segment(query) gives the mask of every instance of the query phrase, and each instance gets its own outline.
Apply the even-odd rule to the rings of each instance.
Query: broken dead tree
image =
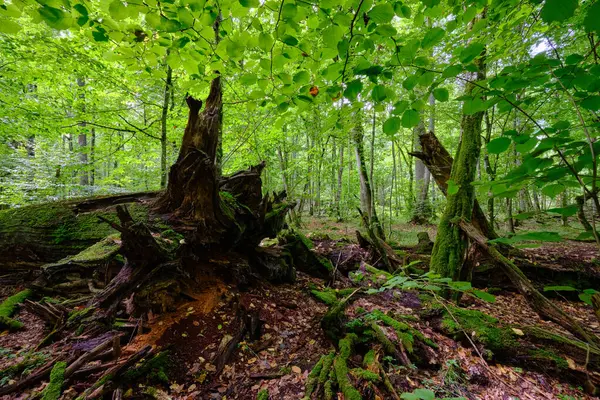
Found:
[[[421,152],[413,152],[409,154],[421,160],[430,172],[439,188],[445,196],[447,194],[448,186],[447,182],[450,179],[453,161],[452,157],[438,139],[432,131],[419,136],[421,147]],[[494,239],[498,237],[495,232],[476,199],[473,206],[473,213],[472,218],[473,224],[489,238]]]

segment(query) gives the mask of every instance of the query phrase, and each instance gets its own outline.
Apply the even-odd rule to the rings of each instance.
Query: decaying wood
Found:
[[[113,338],[110,338],[97,346],[90,351],[82,355],[72,363],[66,368],[64,374],[64,378],[67,379],[72,376],[75,372],[106,350],[113,346]],[[117,338],[119,336],[114,336]]]
[[[361,247],[374,253],[385,266],[388,271],[393,273],[394,272],[403,266],[403,262],[396,253],[377,233],[369,224],[365,214],[364,214],[359,210],[363,226],[366,230],[368,235],[368,239],[361,235],[359,231],[356,232],[357,241]]]
[[[65,360],[64,356],[60,355],[62,356],[57,357],[43,366],[26,377],[12,384],[7,385],[0,388],[0,396],[7,395],[26,388],[31,386],[45,379],[49,376],[52,369],[56,363]],[[67,364],[75,360],[75,357],[70,357],[66,359]]]
[[[154,270],[168,259],[164,251],[159,245],[148,228],[143,222],[135,222],[125,206],[117,206],[117,215],[122,225],[106,220],[112,227],[121,233],[121,253],[126,257],[126,262],[117,276],[99,293],[93,299],[92,306],[96,308],[115,308],[121,300],[129,296],[134,287],[142,283],[150,278]]]
[[[574,319],[559,308],[535,288],[519,268],[510,260],[499,252],[495,247],[488,244],[488,238],[473,224],[462,220],[459,224],[462,230],[495,260],[517,289],[525,298],[535,311],[543,317],[551,320],[564,328],[600,351],[600,340],[596,335],[585,328]]]
[[[57,304],[46,303],[38,302],[34,302],[28,299],[24,300],[24,307],[30,312],[36,315],[52,325],[56,325],[63,321],[67,313],[66,308]]]
[[[93,385],[84,391],[82,398],[89,399],[101,398],[105,393],[110,391],[112,382],[115,382],[119,380],[122,374],[132,367],[138,362],[144,358],[152,354],[152,346],[146,346],[126,359],[126,360],[117,364],[104,373],[100,379]]]

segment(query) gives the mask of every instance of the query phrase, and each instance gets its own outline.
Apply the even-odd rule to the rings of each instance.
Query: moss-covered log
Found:
[[[586,368],[594,370],[600,367],[600,351],[584,342],[537,326],[516,326],[503,324],[499,320],[480,311],[461,308],[450,305],[443,306],[439,305],[433,308],[439,311],[441,318],[437,318],[435,312],[431,313],[438,322],[432,325],[442,332],[464,342],[468,346],[473,342],[478,345],[480,351],[486,358],[514,365],[523,366],[558,375],[565,379],[587,380]],[[600,378],[594,378],[594,384],[600,383]]]
[[[0,210],[0,269],[5,270],[35,266],[57,261],[71,255],[76,254],[108,236],[117,233],[110,226],[101,222],[97,217],[101,216],[110,220],[116,221],[114,204],[106,205],[106,200],[112,197],[101,197],[98,208],[94,209],[90,204],[94,204],[91,199],[79,201],[56,202],[5,210]],[[147,206],[140,202],[128,203],[128,208],[136,220],[148,222],[148,214]],[[79,206],[86,203],[82,212]],[[145,194],[139,198],[148,198]],[[122,200],[122,196],[115,199]],[[131,197],[125,198],[131,201]]]

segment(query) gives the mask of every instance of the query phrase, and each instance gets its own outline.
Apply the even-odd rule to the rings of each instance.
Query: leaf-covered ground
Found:
[[[327,282],[299,273],[296,284],[273,285],[259,282],[243,292],[215,277],[208,278],[193,296],[194,300],[181,304],[176,312],[157,315],[150,319],[144,333],[131,336],[123,350],[123,355],[131,354],[149,344],[160,350],[168,350],[169,362],[165,369],[169,378],[168,382],[138,380],[124,395],[131,398],[216,399],[254,399],[260,390],[268,389],[271,399],[299,399],[303,397],[308,374],[319,358],[335,348],[321,329],[320,322],[329,307],[312,295],[311,290],[324,288]],[[441,332],[434,319],[424,317],[422,312],[425,306],[420,292],[392,290],[376,294],[361,296],[348,307],[346,314],[350,319],[362,313],[377,310],[412,317],[410,324],[438,345],[427,365],[419,368],[404,368],[391,359],[386,362],[387,373],[398,393],[410,392],[418,388],[426,388],[441,398],[463,397],[469,399],[582,399],[593,398],[583,393],[580,383],[566,378],[569,373],[528,369],[526,364],[496,362],[480,345],[474,346],[467,340],[455,340]],[[0,376],[0,386],[20,379],[54,358],[57,352],[70,348],[91,347],[98,339],[73,335],[38,350],[35,349],[49,331],[42,321],[24,309],[14,316],[26,325],[24,330],[0,335],[0,371],[27,358],[38,360],[16,376]],[[519,294],[501,290],[493,304],[470,297],[463,298],[462,307],[485,312],[507,325],[538,325],[559,333],[566,333],[554,324],[540,319]],[[567,264],[593,268],[596,264],[597,250],[590,244],[569,242],[548,245],[529,251],[531,256],[546,263],[560,265]],[[236,311],[239,307],[257,312],[263,324],[262,334],[259,340],[252,342],[246,337],[238,345],[220,374],[216,377],[214,359],[237,332]],[[335,267],[345,271],[351,263],[360,264],[367,254],[349,239],[330,239],[314,234],[316,251],[326,255]],[[599,322],[590,307],[572,297],[555,296],[553,300],[590,329],[600,334]],[[63,399],[73,399],[102,375],[101,369],[87,374],[75,375],[63,389]],[[22,392],[3,397],[25,399],[42,390],[48,382],[42,382]],[[577,364],[566,354],[561,354],[571,371],[585,373],[585,366]],[[339,288],[358,285],[341,276],[332,286]],[[6,285],[1,288],[3,298],[16,291],[18,286]],[[349,359],[350,366],[360,366],[362,361],[358,354]],[[376,276],[359,284],[377,286]],[[87,366],[93,370],[94,365],[109,365],[102,361],[96,361]],[[384,330],[391,339],[395,333]],[[465,332],[472,335],[476,343],[475,332]]]

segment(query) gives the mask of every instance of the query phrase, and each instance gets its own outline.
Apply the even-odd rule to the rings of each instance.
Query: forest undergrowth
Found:
[[[97,337],[72,331],[48,341],[52,328],[24,304],[24,295],[6,317],[23,324],[22,328],[3,332],[0,337],[0,391],[52,365],[52,373],[32,385],[0,398],[54,398],[73,399],[83,395],[98,399],[111,393],[95,392],[108,369],[118,366],[112,345],[105,348],[97,358],[87,361],[69,376],[53,383],[56,357],[67,351],[88,353],[117,334],[121,337],[117,360],[125,360],[150,346],[152,351],[130,366],[111,388],[112,395],[126,398],[185,399],[320,399],[324,398],[349,399],[453,399],[581,399],[594,398],[585,393],[586,381],[598,379],[591,366],[598,362],[598,355],[574,352],[576,339],[558,325],[541,319],[520,294],[508,286],[478,290],[470,287],[459,288],[463,294],[459,305],[437,295],[446,282],[425,273],[429,255],[415,253],[416,232],[426,230],[435,235],[435,230],[406,225],[394,232],[405,241],[394,246],[411,273],[399,276],[377,268],[379,262],[353,240],[346,225],[321,219],[308,219],[303,230],[312,252],[327,258],[336,272],[331,279],[319,279],[298,271],[296,283],[276,284],[260,281],[244,289],[231,284],[217,273],[202,277],[203,284],[174,310],[140,319],[116,320],[111,330]],[[594,244],[568,241],[525,250],[529,260],[548,271],[557,271],[550,281],[557,289],[544,292],[557,304],[596,334],[600,334],[600,324],[592,308],[579,300],[573,291],[563,290],[571,273],[600,278],[600,265]],[[85,296],[79,299],[46,298],[44,302],[66,308],[70,321],[86,317]],[[2,298],[3,302],[28,284],[31,274],[3,275]],[[247,332],[239,323],[239,309],[258,315],[256,332]],[[52,396],[52,385],[58,385],[62,397]],[[550,283],[538,280],[541,291]]]

